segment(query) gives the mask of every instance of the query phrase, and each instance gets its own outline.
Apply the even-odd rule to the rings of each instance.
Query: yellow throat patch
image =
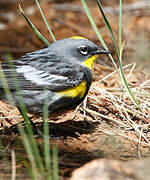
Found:
[[[74,87],[63,90],[58,92],[57,94],[59,94],[61,96],[74,98],[77,97],[81,98],[85,95],[86,89],[86,81],[82,81],[80,84]]]
[[[84,61],[84,65],[90,69],[93,70],[93,64],[94,60],[99,56],[97,55],[93,55],[93,56],[89,58]]]

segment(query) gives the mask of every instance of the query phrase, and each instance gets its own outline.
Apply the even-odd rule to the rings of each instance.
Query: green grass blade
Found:
[[[53,159],[53,179],[55,180],[59,180],[59,173],[58,160],[58,149],[56,145],[53,145],[52,149]]]
[[[4,86],[4,91],[7,97],[9,103],[13,105],[14,105],[14,101],[10,90],[6,79],[5,75],[1,66],[0,64],[0,79],[2,83],[3,88]]]
[[[115,38],[114,34],[108,21],[106,16],[105,15],[105,14],[99,0],[97,0],[97,3],[101,13],[104,19],[104,21],[108,31],[109,31],[111,37],[116,51],[117,52],[118,60],[119,58],[119,52]]]
[[[23,128],[18,123],[18,129],[20,134],[22,138],[23,144],[25,148],[27,154],[32,167],[32,171],[34,179],[37,180],[38,180],[40,176],[39,173],[35,159],[35,157],[32,151],[31,145],[29,140]]]
[[[31,145],[29,139],[27,137],[25,132],[23,128],[18,124],[18,128],[19,132],[22,137],[22,140],[26,151],[31,164],[32,168],[33,175],[35,179],[38,179],[37,175],[38,175],[37,167],[35,161],[32,151]],[[0,67],[0,76],[3,87],[9,102],[13,105],[15,104],[10,91],[6,78],[1,66]]]
[[[98,37],[100,41],[106,50],[108,50],[107,46],[104,41],[100,33],[99,32],[99,31],[96,25],[90,12],[85,1],[86,0],[81,0],[81,2],[86,13],[92,26]]]
[[[141,110],[141,109],[138,104],[138,103],[131,90],[129,86],[125,77],[124,72],[122,66],[122,56],[121,58],[123,50],[123,46],[121,43],[120,51],[121,52],[119,52],[115,38],[113,32],[105,14],[99,0],[97,0],[97,3],[101,13],[104,19],[104,21],[109,32],[111,36],[114,46],[116,50],[117,56],[119,61],[120,73],[119,73],[122,80],[122,82],[128,94],[132,101],[135,105],[137,108]],[[120,9],[121,16],[120,14],[120,18],[122,18],[122,12]],[[119,26],[120,30],[118,31],[122,31],[122,24],[120,28]],[[120,36],[120,41],[122,41],[121,38]],[[123,23],[122,22],[122,19],[121,22],[119,24]],[[121,6],[122,8],[122,5]],[[121,34],[120,35],[121,37]]]
[[[122,44],[122,0],[120,0],[120,6],[119,10],[120,8],[119,15],[119,49],[121,52]]]
[[[16,90],[19,94],[18,93],[19,97],[19,104],[21,112],[26,124],[27,130],[27,135],[29,136],[28,141],[30,138],[31,143],[30,143],[32,147],[36,161],[41,173],[44,174],[44,169],[42,161],[39,150],[38,146],[35,139],[31,124],[29,118],[27,114],[26,105],[25,107],[23,96],[22,97],[21,93],[17,77],[17,74],[16,73],[12,73],[11,75],[13,79],[13,82],[15,86]],[[10,68],[10,69],[14,69],[14,65],[12,60],[8,59],[10,61],[8,61]]]
[[[42,16],[47,27],[49,32],[50,32],[50,34],[54,42],[56,41],[55,37],[48,23],[42,10],[39,4],[38,0],[35,0],[38,7]]]
[[[48,114],[49,116],[48,111],[48,99],[45,99],[43,111],[44,127],[43,126],[44,130],[44,153],[45,165],[47,172],[47,178],[48,180],[52,180],[52,175],[50,174],[51,172],[51,162],[50,147],[50,137],[49,139],[50,135],[49,129]]]
[[[104,47],[107,51],[108,50],[107,46],[104,41],[100,33],[99,32],[99,31],[96,25],[90,12],[86,4],[85,0],[81,0],[81,2],[85,11],[86,14],[93,28],[101,43]],[[118,73],[118,68],[111,54],[109,54],[109,56],[117,71]]]
[[[120,51],[120,58],[118,59],[121,59],[121,66],[122,64],[122,56],[125,43],[125,41],[123,41],[123,42],[119,51]]]
[[[122,82],[129,96],[136,107],[141,111],[142,111],[137,101],[130,88],[125,76],[122,65],[122,55],[124,44],[125,43],[123,43],[120,50],[120,55],[119,59],[120,63],[120,76],[122,80]]]
[[[50,44],[39,31],[32,23],[28,17],[26,15],[22,9],[19,3],[19,7],[20,11],[26,20],[29,25],[33,30],[40,40],[47,46],[51,45]]]

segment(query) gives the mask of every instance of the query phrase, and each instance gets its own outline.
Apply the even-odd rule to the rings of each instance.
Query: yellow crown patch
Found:
[[[69,39],[88,39],[81,36],[74,36]]]

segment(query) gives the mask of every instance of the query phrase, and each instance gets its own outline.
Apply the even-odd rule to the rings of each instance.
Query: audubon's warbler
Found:
[[[100,48],[94,43],[84,38],[79,36],[75,36],[75,37],[59,40],[53,43],[48,47],[40,50],[25,54],[24,56],[17,60],[13,61],[15,69],[10,69],[8,62],[5,62],[1,64],[5,75],[16,105],[19,106],[19,99],[20,93],[23,97],[27,110],[35,114],[43,113],[43,105],[46,98],[49,112],[57,112],[57,110],[65,109],[76,106],[82,102],[86,96],[88,92],[92,82],[93,77],[92,74],[93,66],[93,62],[99,54],[108,54],[109,52]],[[0,81],[0,99],[6,101],[7,99],[1,80]],[[14,82],[12,74],[16,73],[19,86],[20,86],[20,92],[17,91]]]

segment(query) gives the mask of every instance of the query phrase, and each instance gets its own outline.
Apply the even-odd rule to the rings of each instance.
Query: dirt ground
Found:
[[[141,94],[136,96],[144,112],[139,113],[137,109],[130,99],[124,91],[118,73],[112,73],[115,69],[108,56],[103,56],[99,57],[95,64],[94,71],[94,81],[87,97],[86,111],[83,107],[82,103],[79,108],[66,113],[50,118],[50,130],[52,138],[51,143],[58,145],[59,157],[59,171],[60,179],[69,179],[73,170],[80,167],[86,163],[97,158],[105,158],[126,161],[146,158],[150,156],[149,143],[150,135],[149,131],[150,113],[150,104],[149,100],[150,86],[150,64],[149,57],[150,53],[149,49],[150,45],[150,25],[148,24],[150,13],[149,8],[145,1],[138,1],[144,3],[138,6],[136,0],[127,0],[123,5],[123,39],[125,43],[123,55],[123,66],[132,64],[124,70],[127,77],[129,85],[134,89],[139,90]],[[19,3],[32,21],[48,41],[53,42],[48,31],[34,2],[30,0],[8,0],[0,0],[0,61],[6,61],[9,53],[15,59],[20,57],[26,53],[45,47],[45,46],[36,36],[24,19],[19,11],[18,4]],[[50,0],[41,0],[40,4],[57,40],[60,39],[77,35],[83,36],[93,41],[102,47],[97,36],[91,26],[79,0],[68,1]],[[29,167],[29,163],[23,147],[21,138],[18,133],[16,125],[19,122],[24,121],[16,108],[10,105],[0,101],[0,119],[1,123],[0,130],[1,135],[0,154],[0,179],[10,179],[11,175],[11,150],[13,149],[16,154],[17,179],[28,179],[29,175],[28,171]],[[106,29],[105,24],[95,1],[89,0],[88,4],[97,25],[111,53],[117,62],[116,54],[109,34]],[[118,1],[106,1],[102,0],[101,2],[107,15],[116,37],[118,39]],[[42,117],[36,117],[32,115],[32,119],[36,124],[36,126],[42,129]],[[122,108],[120,100],[125,103],[123,105],[129,109],[129,119],[127,112]],[[37,141],[40,147],[42,147],[43,138],[37,137]],[[131,71],[135,62],[137,66]],[[141,93],[146,93],[149,95],[142,96]],[[111,76],[101,80],[109,74]],[[134,127],[135,123],[138,127],[138,130]],[[135,112],[134,116],[130,110]],[[141,130],[143,134],[140,136]]]

